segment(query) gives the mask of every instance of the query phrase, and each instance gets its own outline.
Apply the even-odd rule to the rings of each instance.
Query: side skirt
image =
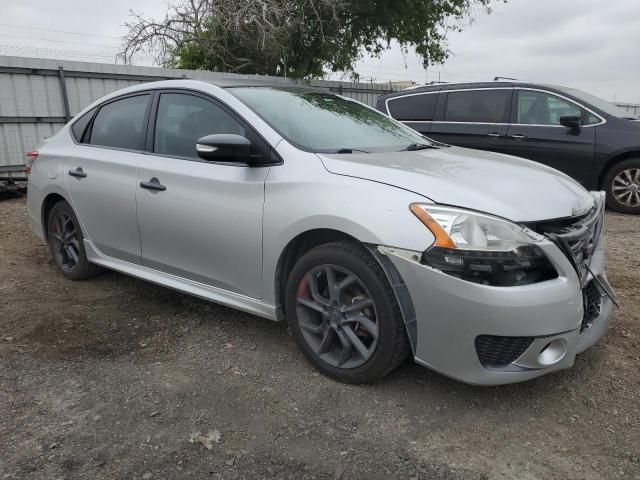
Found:
[[[99,252],[89,240],[85,239],[84,243],[87,256],[90,262],[166,287],[207,300],[275,321],[277,320],[275,307],[264,303],[257,299],[241,295],[187,279],[107,256]]]

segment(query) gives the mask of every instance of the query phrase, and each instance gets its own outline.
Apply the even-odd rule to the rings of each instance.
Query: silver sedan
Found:
[[[567,176],[547,167],[514,157],[436,143],[371,108],[350,99],[309,88],[237,84],[221,85],[185,80],[143,84],[113,93],[89,106],[30,156],[28,211],[33,232],[48,242],[55,263],[66,278],[76,281],[112,269],[273,320],[285,320],[304,355],[322,373],[353,384],[378,380],[410,356],[418,363],[464,382],[488,385],[522,381],[573,365],[575,355],[594,344],[607,330],[615,300],[603,269],[603,194],[587,191]]]

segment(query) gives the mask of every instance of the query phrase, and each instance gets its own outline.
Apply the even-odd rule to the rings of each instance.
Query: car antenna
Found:
[[[517,81],[517,79],[515,78],[500,76],[495,76],[494,79],[494,81],[505,80]]]

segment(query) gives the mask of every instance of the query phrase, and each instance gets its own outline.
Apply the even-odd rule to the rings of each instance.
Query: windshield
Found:
[[[610,115],[625,119],[637,119],[631,113],[620,107],[616,106],[616,105],[594,95],[575,89],[564,89],[563,91],[584,102],[590,104],[609,115]]]
[[[281,135],[293,144],[305,150],[317,152],[335,152],[350,153],[350,151],[399,151],[411,146],[424,144],[429,145],[433,144],[428,139],[406,126],[373,109],[347,98],[332,94],[313,90],[264,87],[233,87],[228,90],[259,115]]]

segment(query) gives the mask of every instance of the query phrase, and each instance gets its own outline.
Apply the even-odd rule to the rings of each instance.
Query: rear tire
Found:
[[[78,220],[69,204],[63,200],[53,206],[47,218],[47,238],[52,257],[59,271],[67,278],[73,280],[83,280],[97,275],[104,270],[99,266],[91,263],[87,259],[83,241],[83,235]]]
[[[289,275],[285,295],[286,316],[292,333],[299,347],[309,362],[325,375],[347,383],[368,383],[380,379],[398,366],[407,356],[410,350],[403,319],[393,291],[385,274],[379,264],[365,248],[354,242],[341,241],[322,245],[310,250],[299,259]]]
[[[603,187],[606,191],[606,203],[609,208],[617,212],[631,214],[640,214],[640,158],[630,158],[614,165],[607,173],[603,181]]]

